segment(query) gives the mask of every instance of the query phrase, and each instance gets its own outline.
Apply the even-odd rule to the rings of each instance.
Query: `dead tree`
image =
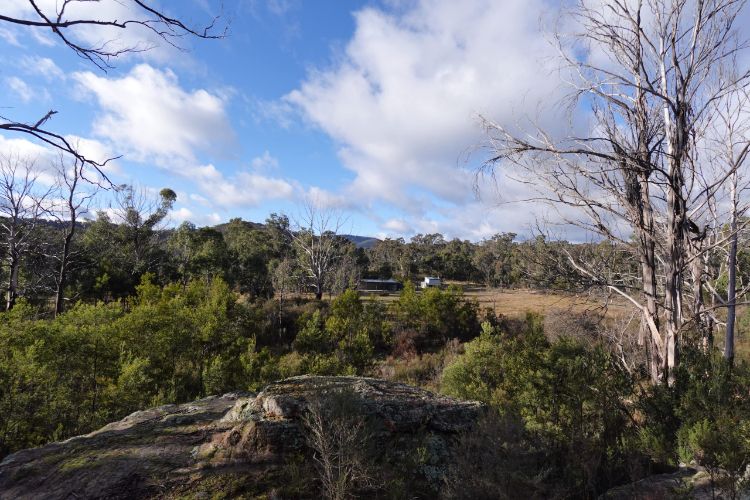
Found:
[[[50,191],[41,189],[38,180],[39,174],[32,159],[15,154],[0,155],[0,230],[2,230],[2,244],[5,250],[5,258],[8,275],[5,287],[6,303],[6,310],[10,310],[14,307],[19,296],[19,280],[22,262],[30,247],[36,228],[45,209],[44,203]]]
[[[689,260],[686,245],[691,205],[697,202],[695,139],[709,117],[707,111],[715,100],[748,86],[748,73],[726,80],[717,79],[717,68],[730,63],[744,45],[737,39],[736,21],[744,3],[731,0],[685,2],[677,0],[639,0],[631,2],[608,0],[596,4],[580,0],[569,13],[576,32],[572,35],[556,35],[564,76],[572,84],[571,107],[589,104],[593,123],[584,133],[573,132],[560,137],[538,126],[512,126],[484,119],[491,153],[483,171],[515,167],[514,171],[527,174],[527,182],[541,184],[538,199],[566,209],[561,218],[592,233],[630,247],[639,258],[641,271],[636,292],[600,276],[598,281],[631,302],[641,312],[643,331],[647,333],[653,380],[671,381],[678,362],[679,337],[683,326],[683,301],[686,266]],[[581,272],[591,273],[584,261],[573,263]]]
[[[714,220],[713,237],[709,246],[719,253],[724,265],[719,275],[727,275],[726,292],[720,294],[713,286],[708,286],[713,298],[727,310],[724,341],[724,358],[733,363],[734,353],[737,302],[748,293],[748,283],[737,283],[737,256],[740,237],[747,225],[745,216],[750,206],[747,199],[747,193],[750,188],[750,178],[747,173],[748,159],[750,152],[750,119],[747,114],[750,107],[750,94],[744,90],[742,93],[735,93],[717,101],[713,112],[714,122],[706,135],[706,149],[711,155],[711,163],[717,179],[713,184],[706,186],[705,191],[713,190],[715,199],[711,205]],[[705,240],[705,232],[692,239]],[[719,212],[719,206],[726,207],[726,212]]]
[[[307,199],[304,203],[298,217],[292,219],[292,226],[289,230],[289,234],[295,246],[299,265],[309,280],[309,285],[313,290],[317,300],[321,300],[330,275],[333,271],[336,263],[341,256],[342,240],[338,234],[345,223],[345,219],[337,209],[322,207],[318,200]]]
[[[62,313],[64,309],[65,293],[69,274],[75,263],[77,252],[73,249],[75,235],[78,228],[79,218],[87,213],[97,191],[96,187],[84,182],[84,169],[86,164],[75,157],[72,166],[66,162],[64,156],[61,152],[56,167],[59,198],[52,208],[51,213],[54,218],[62,227],[61,235],[62,239],[62,244],[58,252],[52,254],[53,259],[58,263],[54,279],[55,287],[55,315]]]
[[[220,23],[220,16],[216,16],[203,27],[192,27],[176,17],[170,16],[151,2],[144,0],[126,0],[119,2],[129,13],[123,18],[107,18],[97,8],[100,0],[63,0],[55,2],[42,2],[38,0],[27,0],[28,4],[23,15],[18,17],[4,14],[0,7],[0,26],[3,23],[48,32],[74,53],[104,71],[112,68],[113,61],[125,54],[145,51],[153,48],[153,44],[142,41],[133,45],[117,45],[114,40],[93,44],[82,41],[74,31],[82,28],[93,29],[126,30],[139,29],[152,38],[179,49],[181,41],[187,37],[206,39],[224,38],[228,25]],[[79,149],[61,134],[47,128],[46,124],[58,111],[50,110],[34,122],[21,122],[10,117],[0,115],[0,129],[29,135],[46,144],[73,156],[79,161],[96,169],[104,179],[109,180],[101,169],[112,159],[90,158],[81,153]]]

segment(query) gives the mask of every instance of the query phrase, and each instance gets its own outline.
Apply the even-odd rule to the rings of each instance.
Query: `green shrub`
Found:
[[[750,463],[750,424],[747,420],[737,421],[727,417],[716,420],[705,419],[682,427],[678,433],[679,453],[682,460],[689,463],[694,462],[705,468],[711,477],[712,488],[717,487],[729,494],[730,498],[736,498],[741,489],[745,489],[744,476]]]
[[[394,332],[413,332],[412,336],[416,349],[420,351],[438,348],[446,343],[449,339],[457,338],[462,341],[467,341],[477,336],[481,331],[478,316],[479,307],[476,302],[466,300],[461,289],[457,287],[450,287],[444,290],[437,288],[430,288],[418,293],[411,283],[407,282],[398,299],[391,306]]]
[[[568,495],[578,493],[594,494],[627,478],[627,463],[630,451],[622,445],[634,431],[629,412],[623,402],[632,392],[631,381],[605,351],[597,347],[591,348],[564,337],[550,344],[541,331],[541,318],[536,315],[528,315],[525,333],[512,338],[497,332],[487,322],[480,337],[466,344],[464,353],[446,368],[443,375],[442,391],[461,398],[483,400],[505,418],[517,418],[523,423],[528,447],[546,450],[544,463],[552,469],[548,485],[550,494]]]

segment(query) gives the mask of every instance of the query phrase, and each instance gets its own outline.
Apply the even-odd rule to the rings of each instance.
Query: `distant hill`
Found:
[[[350,235],[340,235],[353,243],[359,248],[370,249],[381,240],[376,238],[368,236]]]

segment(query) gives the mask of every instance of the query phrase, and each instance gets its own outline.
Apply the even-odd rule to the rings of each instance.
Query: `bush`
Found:
[[[0,313],[0,455],[19,449],[89,432],[138,409],[165,403],[180,403],[213,393],[219,393],[246,387],[248,377],[242,359],[255,348],[252,332],[252,315],[221,280],[191,282],[185,285],[156,286],[147,274],[139,286],[137,295],[128,300],[126,310],[120,304],[79,304],[53,319],[35,319],[35,311],[27,304],[21,303],[10,312]]]
[[[398,299],[392,305],[393,329],[397,336],[406,335],[413,341],[416,352],[439,348],[449,340],[455,338],[465,342],[475,337],[481,332],[478,316],[478,303],[470,301],[466,301],[461,290],[456,287],[451,287],[446,290],[431,287],[418,294],[412,284],[407,282]]]
[[[598,347],[590,348],[564,337],[550,344],[540,329],[541,317],[528,315],[526,332],[514,338],[503,335],[486,323],[480,337],[466,344],[464,353],[446,368],[443,375],[442,391],[461,398],[483,400],[505,418],[518,418],[523,424],[527,448],[544,450],[545,456],[543,461],[550,470],[547,494],[561,495],[580,494],[593,495],[628,478],[628,465],[630,450],[623,445],[635,430],[630,414],[623,402],[632,392],[631,381],[605,351]],[[533,475],[546,473],[540,467]]]
[[[737,498],[739,493],[747,487],[745,475],[750,464],[750,424],[747,420],[736,421],[726,417],[718,420],[711,420],[705,419],[682,427],[678,433],[678,438],[680,458],[686,462],[694,462],[704,467],[710,476],[712,488],[717,487],[727,493],[731,499]]]

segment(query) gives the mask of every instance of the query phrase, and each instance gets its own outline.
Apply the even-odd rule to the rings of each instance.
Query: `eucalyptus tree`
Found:
[[[37,167],[34,159],[16,153],[0,154],[0,231],[2,231],[2,245],[4,249],[8,276],[5,287],[6,311],[14,307],[19,296],[19,278],[23,259],[27,254],[33,241],[36,229],[47,209],[45,203],[51,190],[50,186],[44,186],[40,181],[40,171]]]
[[[73,156],[72,165],[60,152],[56,166],[56,200],[51,204],[50,215],[61,227],[60,235],[62,242],[59,248],[50,254],[57,265],[54,278],[55,290],[55,315],[63,313],[65,300],[65,290],[67,286],[70,272],[82,259],[78,258],[82,252],[74,247],[74,241],[80,222],[80,218],[87,214],[99,189],[98,185],[86,182],[85,171],[86,163]]]
[[[154,252],[158,244],[160,230],[177,197],[173,190],[166,188],[159,191],[158,195],[149,192],[144,188],[137,188],[131,185],[126,185],[117,190],[115,198],[114,217],[119,224],[120,242],[128,256],[129,270],[131,274],[139,276],[143,273],[152,270],[156,262],[157,257]]]
[[[572,28],[573,34],[555,34],[564,78],[571,83],[571,109],[588,106],[590,122],[585,131],[575,130],[561,134],[537,125],[516,125],[483,119],[491,153],[482,171],[494,172],[496,168],[510,168],[539,186],[539,198],[560,209],[560,220],[630,248],[639,261],[640,273],[614,283],[571,255],[569,264],[599,286],[604,286],[631,302],[641,313],[642,332],[649,354],[652,378],[671,382],[678,363],[679,339],[684,322],[683,312],[685,273],[690,259],[687,245],[692,233],[702,233],[699,223],[690,219],[691,209],[706,197],[696,179],[700,175],[696,142],[705,129],[713,102],[748,87],[750,74],[741,70],[735,78],[722,78],[721,67],[734,64],[745,45],[739,37],[737,22],[746,2],[734,0],[716,0],[688,2],[680,0],[579,1],[569,9],[564,26]]]
[[[342,238],[339,234],[347,220],[340,211],[334,208],[323,206],[318,200],[308,199],[302,205],[299,215],[295,218],[291,218],[292,224],[288,230],[288,234],[296,251],[298,265],[307,276],[308,284],[313,290],[317,300],[321,299],[326,288],[330,281],[330,275],[335,269],[337,264],[348,241]]]
[[[750,206],[747,195],[750,188],[750,176],[747,171],[750,148],[750,93],[744,92],[731,94],[715,102],[714,119],[705,137],[704,144],[710,155],[710,165],[719,181],[706,185],[705,190],[710,196],[707,200],[706,206],[712,216],[713,223],[706,239],[713,252],[706,254],[707,267],[711,267],[710,256],[718,253],[719,267],[715,277],[723,286],[716,287],[707,282],[707,286],[711,293],[712,304],[718,301],[720,307],[726,308],[724,344],[724,357],[732,363],[734,355],[737,304],[750,290],[750,282],[739,273],[738,257],[740,240],[749,222],[746,215]],[[711,314],[712,321],[720,325],[720,320]],[[709,313],[715,308],[711,306]]]

